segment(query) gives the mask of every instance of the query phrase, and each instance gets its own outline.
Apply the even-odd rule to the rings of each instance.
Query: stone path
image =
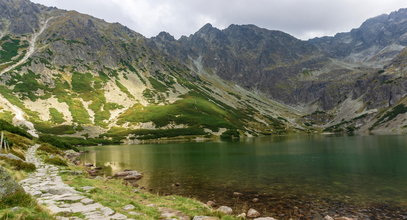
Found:
[[[52,165],[45,164],[36,156],[36,152],[39,146],[40,145],[35,145],[28,149],[26,157],[27,162],[33,163],[37,168],[36,172],[32,174],[26,179],[20,182],[25,191],[35,197],[39,203],[48,208],[52,214],[67,214],[64,216],[69,216],[75,214],[75,216],[83,216],[87,219],[93,220],[128,219],[125,215],[116,212],[110,208],[104,206],[99,203],[95,203],[92,199],[85,197],[82,193],[77,191],[63,182],[61,177],[58,174],[59,168]],[[58,219],[83,219],[79,217],[58,217]]]

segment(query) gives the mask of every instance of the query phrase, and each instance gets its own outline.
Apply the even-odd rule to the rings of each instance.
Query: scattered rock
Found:
[[[129,212],[128,213],[128,214],[136,216],[139,216],[143,214],[137,212],[131,211]]]
[[[123,207],[123,209],[127,211],[132,210],[136,209],[135,208],[135,206],[130,204]]]
[[[95,187],[89,186],[88,186],[81,187],[82,190],[86,192],[89,192],[95,189]]]
[[[334,219],[335,220],[355,220],[357,219],[345,217],[339,217]]]
[[[18,207],[14,207],[10,210],[13,212],[16,212],[20,210],[22,208]]]
[[[90,163],[85,163],[84,166],[89,167],[93,167],[94,165]]]
[[[204,216],[196,216],[192,218],[194,219],[192,220],[219,220],[219,218],[218,217]]]
[[[173,185],[172,183],[172,187],[178,187],[182,184],[178,183],[174,183]]]
[[[236,216],[239,218],[246,218],[246,213],[242,213]]]
[[[249,209],[247,213],[247,217],[254,218],[260,217],[261,216],[259,212],[257,210],[250,208],[252,209]]]
[[[0,154],[0,157],[4,157],[9,159],[23,161],[22,159],[12,154],[8,153],[9,154]]]
[[[270,217],[262,217],[260,218],[256,218],[252,220],[277,220],[277,219]]]
[[[87,198],[85,198],[81,200],[82,201],[79,201],[85,205],[93,204],[94,202],[94,200]]]
[[[209,201],[205,204],[208,205],[209,207],[213,207],[212,208],[217,206],[217,204],[213,201]]]
[[[159,210],[161,213],[161,218],[166,219],[173,219],[186,220],[190,220],[189,216],[188,216],[183,213],[179,211],[168,208],[160,207]]]
[[[221,206],[216,210],[223,213],[229,215],[233,213],[233,209],[227,206]]]
[[[139,171],[126,170],[122,172],[120,172],[115,174],[114,177],[121,177],[125,179],[126,180],[138,180],[142,178],[143,177],[142,173],[138,172]]]
[[[335,219],[328,215],[324,217],[324,220],[333,220]]]
[[[236,196],[242,196],[243,194],[238,192],[234,192],[233,195]]]
[[[255,203],[259,202],[259,198],[255,198],[251,201]]]

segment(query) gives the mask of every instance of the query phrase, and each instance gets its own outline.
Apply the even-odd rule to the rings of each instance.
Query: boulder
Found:
[[[252,209],[249,209],[247,213],[247,217],[252,218],[256,218],[261,216],[259,212],[257,210],[250,208]]]
[[[324,218],[324,220],[334,220],[334,218],[330,217],[332,216],[326,215]]]
[[[1,167],[0,168],[0,200],[8,196],[20,191],[24,191],[22,187],[10,176],[6,170]]]
[[[128,177],[141,179],[143,175],[140,172],[136,171],[126,170],[128,171],[119,172],[114,175],[116,177]]]
[[[229,215],[233,213],[233,209],[227,206],[221,206],[216,210],[218,211],[225,214]]]

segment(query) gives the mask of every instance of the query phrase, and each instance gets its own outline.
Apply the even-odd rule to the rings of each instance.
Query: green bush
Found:
[[[52,156],[54,157],[49,157],[44,160],[45,163],[47,163],[59,166],[68,166],[67,162],[61,158],[57,156]]]
[[[4,131],[4,130],[27,138],[31,139],[34,138],[23,129],[15,126],[4,120],[1,120],[0,118],[0,130]]]
[[[58,155],[62,155],[62,151],[56,147],[46,143],[42,144],[38,149],[38,150],[46,152],[50,154]]]

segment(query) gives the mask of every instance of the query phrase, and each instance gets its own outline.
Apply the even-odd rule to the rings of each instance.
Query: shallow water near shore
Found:
[[[82,161],[91,163],[103,168],[103,172],[107,175],[127,169],[133,169],[144,173],[144,177],[137,184],[160,194],[176,194],[196,198],[202,201],[215,200],[218,204],[232,206],[237,212],[255,208],[264,215],[274,216],[279,219],[308,219],[328,214],[332,216],[339,215],[354,216],[373,219],[407,219],[407,136],[297,136],[254,138],[236,142],[183,143],[161,144],[99,146],[83,148],[89,152],[82,155]],[[253,202],[253,198],[258,198],[259,202]],[[243,195],[233,195],[236,191]],[[173,185],[179,182],[179,186]]]

